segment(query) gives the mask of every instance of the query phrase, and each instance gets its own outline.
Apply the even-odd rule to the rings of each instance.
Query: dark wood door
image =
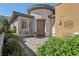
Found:
[[[37,20],[37,28],[38,36],[45,36],[45,20],[39,20],[41,19]]]

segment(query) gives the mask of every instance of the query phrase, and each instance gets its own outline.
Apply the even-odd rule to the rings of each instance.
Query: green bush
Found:
[[[8,29],[7,33],[16,33],[16,30],[14,29]]]
[[[4,23],[2,19],[0,19],[0,33],[4,31]]]
[[[6,33],[6,39],[13,38],[18,39],[18,35],[17,35],[13,33]]]
[[[70,37],[64,37],[60,39],[61,38],[57,38],[53,37],[48,39],[44,44],[40,45],[39,46],[37,51],[37,55],[42,56],[79,56],[79,36],[72,36]]]
[[[21,47],[19,43],[19,39],[17,35],[13,32],[7,32],[6,34],[6,38],[5,36],[6,40],[4,48],[5,51],[3,55],[14,56],[22,56],[26,55],[25,49]]]
[[[4,22],[1,18],[0,20],[0,25],[3,25],[4,23]]]
[[[9,38],[6,43],[6,48],[8,55],[17,56],[25,55],[24,49],[22,48],[21,47],[18,42],[19,41],[13,38]]]
[[[14,29],[8,29],[6,35],[6,39],[11,38],[13,38],[18,39],[18,35],[15,33]]]

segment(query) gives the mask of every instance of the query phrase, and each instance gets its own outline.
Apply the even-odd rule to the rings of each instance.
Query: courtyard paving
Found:
[[[39,44],[43,44],[47,39],[47,37],[41,38],[29,37],[28,38],[26,37],[22,39],[22,40],[26,46],[27,45],[33,52],[36,52],[37,51],[37,47]]]

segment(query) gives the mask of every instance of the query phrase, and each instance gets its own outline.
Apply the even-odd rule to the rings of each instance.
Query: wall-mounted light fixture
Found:
[[[60,20],[58,20],[58,24],[61,26],[62,25],[62,21]]]

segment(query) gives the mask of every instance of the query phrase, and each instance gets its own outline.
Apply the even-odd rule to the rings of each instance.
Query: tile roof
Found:
[[[22,13],[14,11],[13,12],[13,13],[11,17],[11,21],[15,20],[16,17],[21,16],[23,17],[34,18],[34,16]]]
[[[36,9],[48,9],[54,11],[54,7],[46,4],[37,4],[33,5],[28,8],[28,12],[29,12]]]

